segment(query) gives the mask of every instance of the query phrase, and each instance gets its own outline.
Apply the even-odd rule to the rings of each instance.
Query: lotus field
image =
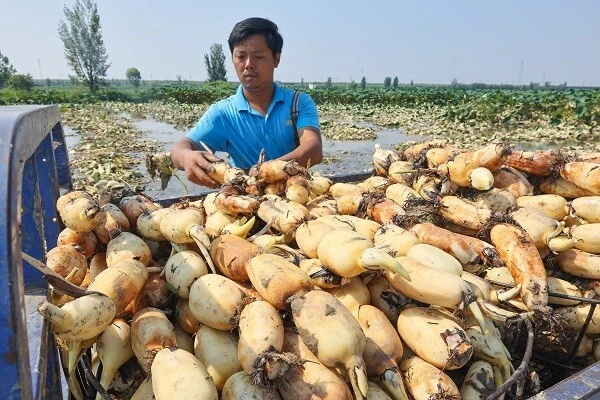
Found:
[[[312,89],[290,85],[294,88],[307,91],[316,101],[321,118],[322,132],[326,141],[324,166],[319,167],[328,175],[368,170],[369,156],[377,142],[391,149],[406,142],[445,138],[457,146],[466,148],[507,140],[517,147],[530,150],[534,149],[593,152],[600,149],[600,90],[506,90],[403,87],[395,90],[379,88],[351,89],[337,87]],[[2,96],[0,100],[9,103],[60,103],[65,125],[73,129],[72,164],[77,188],[95,192],[109,184],[109,188],[128,186],[140,188],[149,183],[143,164],[145,152],[166,150],[188,130],[192,127],[210,103],[234,93],[235,87],[221,83],[192,87],[165,87],[126,92],[105,91],[95,95],[53,91],[34,91],[24,95]]]

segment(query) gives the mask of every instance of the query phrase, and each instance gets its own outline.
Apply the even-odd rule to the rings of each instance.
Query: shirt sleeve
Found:
[[[197,123],[186,135],[186,137],[192,140],[200,147],[202,147],[200,144],[201,141],[209,147],[213,151],[226,151],[226,136],[221,114],[219,109],[215,105],[211,105],[201,117]]]
[[[311,127],[320,130],[320,126],[317,109],[315,104],[312,98],[306,93],[301,93],[298,106],[299,114],[297,124],[297,129],[299,130],[306,127]]]

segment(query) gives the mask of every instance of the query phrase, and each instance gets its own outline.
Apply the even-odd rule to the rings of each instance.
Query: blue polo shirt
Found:
[[[185,136],[197,144],[201,141],[207,145],[211,150],[227,152],[231,157],[233,164],[246,170],[257,163],[261,149],[265,148],[266,160],[276,159],[294,150],[296,146],[290,112],[294,91],[274,84],[274,96],[265,116],[252,108],[243,94],[241,84],[235,94],[210,106],[195,126]],[[299,97],[298,106],[299,113],[297,123],[298,131],[306,127],[320,128],[316,106],[311,97],[305,93],[301,93]]]

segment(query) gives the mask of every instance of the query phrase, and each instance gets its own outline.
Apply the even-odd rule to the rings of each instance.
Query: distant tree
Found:
[[[458,80],[455,78],[453,78],[451,83],[451,87],[456,88],[459,86]]]
[[[410,86],[414,86],[414,83],[412,79],[411,78]]]
[[[10,88],[17,90],[21,90],[30,91],[34,86],[33,78],[31,74],[13,74],[9,79],[8,84]]]
[[[300,82],[301,87],[304,87],[304,80],[305,79],[301,78],[301,84]]]
[[[227,81],[226,77],[225,58],[221,44],[216,43],[211,45],[210,50],[210,54],[204,54],[205,61],[205,65],[207,70],[209,82],[222,81]]]
[[[326,82],[325,85],[326,88],[331,88],[332,86],[332,78],[330,77],[328,77]]]
[[[182,75],[177,75],[176,78],[179,86],[180,85],[183,83]]]
[[[52,83],[50,78],[46,78],[46,85],[47,87],[51,87],[51,85]]]
[[[16,73],[15,69],[10,62],[8,57],[4,55],[0,52],[0,88],[4,87],[7,83],[12,74]]]
[[[139,70],[135,67],[131,67],[127,69],[126,74],[126,79],[135,87],[139,87],[141,78],[141,74]]]
[[[361,79],[360,86],[361,89],[365,89],[366,87],[366,78],[364,75]]]
[[[353,90],[357,89],[358,85],[355,81],[354,82],[353,80],[349,83],[348,88]]]
[[[397,75],[396,77],[394,77],[392,85],[393,88],[396,89],[398,88],[399,82]]]
[[[384,83],[384,88],[390,88],[392,80],[392,78],[388,76],[386,78],[385,76]]]
[[[78,79],[83,81],[93,93],[103,83],[106,76],[106,72],[110,65],[107,61],[108,57],[102,38],[100,18],[97,9],[97,5],[91,0],[76,0],[72,10],[65,6],[64,11],[66,22],[60,19],[58,32],[63,44],[65,57],[69,66],[75,73]]]
[[[545,81],[544,86],[547,88],[551,87],[551,81]]]

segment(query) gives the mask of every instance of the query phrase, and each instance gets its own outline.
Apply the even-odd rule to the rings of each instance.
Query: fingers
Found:
[[[213,156],[208,153],[197,151],[192,152],[186,161],[185,170],[187,179],[194,183],[212,188],[216,188],[221,185],[208,176],[207,171],[214,172],[214,168],[211,163],[207,160],[208,156]]]
[[[215,170],[212,164],[208,159],[208,156],[212,156],[208,153],[202,152],[195,152],[191,161],[193,161],[195,165],[199,166],[200,167],[205,171],[214,172]]]
[[[186,175],[187,179],[194,183],[211,188],[217,188],[221,185],[209,177],[203,169],[199,167],[194,168],[186,169]]]
[[[207,152],[204,152],[203,154],[205,159],[210,162],[214,162],[223,161],[215,155]]]

